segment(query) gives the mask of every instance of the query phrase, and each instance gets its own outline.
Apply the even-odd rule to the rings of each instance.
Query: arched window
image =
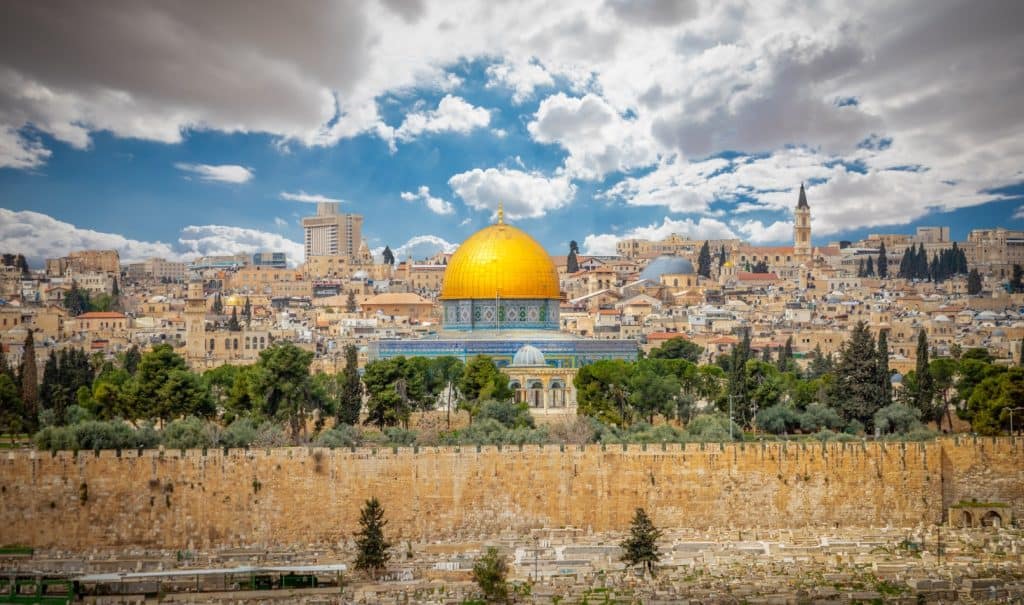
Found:
[[[259,348],[264,350],[265,346],[265,337],[260,335],[259,340]]]
[[[230,338],[225,338],[224,346],[226,350],[230,350],[231,349],[231,345]]]
[[[528,397],[527,401],[529,406],[535,408],[544,408],[544,393],[543,384],[538,380],[529,381],[529,387],[527,393]]]
[[[550,407],[561,408],[566,406],[565,387],[559,380],[553,380],[550,386]]]
[[[215,349],[215,340],[216,339],[212,338],[210,339],[209,340],[209,350],[212,351]]]
[[[239,348],[239,342],[238,338],[234,338],[233,341],[233,348],[234,350],[238,350]]]

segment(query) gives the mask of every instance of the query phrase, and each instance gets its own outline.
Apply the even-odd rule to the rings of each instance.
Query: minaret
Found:
[[[193,281],[188,284],[188,292],[184,310],[186,329],[186,360],[193,367],[206,357],[206,347],[205,318],[207,309],[202,282]]]
[[[811,215],[803,183],[801,183],[798,201],[794,214],[794,261],[799,264],[804,264],[810,261],[812,257],[811,236]]]

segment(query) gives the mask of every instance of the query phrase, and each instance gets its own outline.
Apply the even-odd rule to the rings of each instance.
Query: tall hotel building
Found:
[[[360,248],[363,216],[355,214],[341,214],[338,210],[339,204],[335,202],[322,202],[317,204],[316,216],[303,218],[302,223],[305,234],[305,253],[306,259],[316,256],[340,256],[354,259]]]

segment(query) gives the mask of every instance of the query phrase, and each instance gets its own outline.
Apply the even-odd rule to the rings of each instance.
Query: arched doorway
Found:
[[[962,511],[961,518],[960,526],[964,528],[969,528],[973,527],[973,517],[970,512],[965,510],[966,511]]]
[[[566,400],[565,385],[559,380],[552,380],[550,387],[550,407],[555,408],[562,408],[566,406]]]
[[[991,527],[998,528],[1002,526],[1002,518],[998,512],[991,510],[981,517],[981,525],[984,527]]]

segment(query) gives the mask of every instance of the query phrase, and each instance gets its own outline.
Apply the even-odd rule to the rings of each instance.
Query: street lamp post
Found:
[[[1010,434],[1011,438],[1014,434],[1013,423],[1013,416],[1015,411],[1024,411],[1024,407],[1015,407],[1009,408],[1010,416]]]

